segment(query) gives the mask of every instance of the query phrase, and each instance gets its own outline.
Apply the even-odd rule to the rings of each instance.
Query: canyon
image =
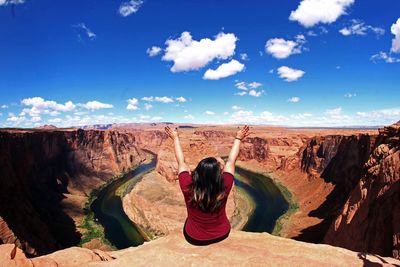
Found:
[[[176,252],[182,248],[193,254],[193,248],[183,243],[179,230],[183,226],[186,211],[176,179],[176,165],[171,142],[163,131],[165,124],[137,124],[133,125],[115,125],[106,130],[54,129],[0,129],[0,182],[2,193],[0,197],[0,245],[0,249],[3,260],[13,262],[17,259],[27,262],[53,261],[62,266],[62,259],[52,255],[67,255],[68,250],[81,253],[88,262],[116,258],[115,267],[132,257],[145,261],[144,255],[152,256],[152,248],[161,251],[163,246],[169,248],[160,254],[169,259],[167,250]],[[371,129],[305,129],[253,126],[250,137],[242,142],[238,165],[266,175],[287,188],[292,194],[292,201],[298,204],[298,209],[281,220],[282,228],[278,235],[298,241],[276,237],[266,234],[246,233],[234,230],[232,236],[226,243],[225,255],[237,251],[254,251],[248,255],[255,264],[262,264],[261,253],[267,253],[278,262],[291,255],[289,245],[308,251],[303,255],[304,262],[314,266],[321,262],[316,255],[327,254],[321,260],[334,265],[341,265],[334,259],[342,256],[348,260],[346,264],[362,265],[368,258],[371,262],[400,264],[393,259],[380,256],[399,258],[400,245],[399,176],[400,123],[379,129]],[[71,248],[38,258],[28,259],[23,255],[22,250],[28,257],[43,255],[78,244],[83,231],[79,226],[84,215],[84,206],[92,190],[143,162],[147,156],[145,150],[157,155],[156,169],[146,175],[123,199],[124,210],[131,220],[150,231],[154,240],[136,248],[104,253],[91,244],[91,250],[83,248]],[[198,161],[206,156],[224,157],[228,155],[237,127],[233,125],[215,126],[177,124],[182,142],[185,155],[190,168],[194,169]],[[237,215],[237,207],[244,204],[239,193],[234,190],[229,199],[227,211],[234,229],[239,229],[246,222],[246,214]],[[361,252],[357,253],[334,247],[304,243],[299,241],[329,244]],[[211,250],[203,249],[199,255],[213,255]],[[186,263],[196,260],[188,255]],[[267,250],[271,243],[277,244],[272,249]],[[366,252],[381,255],[374,258]]]

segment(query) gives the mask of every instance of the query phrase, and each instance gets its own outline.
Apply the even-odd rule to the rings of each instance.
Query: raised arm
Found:
[[[239,150],[241,141],[249,135],[249,126],[245,125],[244,127],[237,132],[228,159],[224,168],[224,171],[230,173],[234,175],[235,173],[235,163],[239,153]]]
[[[178,173],[182,172],[183,171],[188,171],[189,169],[186,163],[185,162],[184,156],[180,142],[179,137],[177,130],[178,129],[172,129],[168,126],[166,126],[165,129],[165,131],[170,138],[174,141],[174,144],[175,156],[178,163]]]

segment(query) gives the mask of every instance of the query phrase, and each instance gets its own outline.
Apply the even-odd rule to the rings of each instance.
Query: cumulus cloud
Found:
[[[278,59],[283,59],[288,57],[291,55],[295,54],[299,54],[304,50],[303,46],[306,41],[304,35],[297,35],[295,41],[291,40],[286,40],[282,38],[275,38],[269,39],[266,43],[265,47],[265,51],[269,54]]]
[[[391,33],[396,36],[395,37],[392,41],[391,52],[399,53],[400,51],[400,18],[398,18],[397,22],[393,24],[392,23],[391,29]]]
[[[247,86],[245,82],[238,82],[240,81],[236,82],[235,87],[236,87],[241,90],[248,90]]]
[[[14,5],[22,4],[26,2],[25,0],[0,0],[0,6],[4,6],[10,4],[16,4]]]
[[[96,101],[90,101],[84,104],[80,104],[78,105],[86,109],[90,110],[94,111],[92,110],[106,109],[113,108],[113,105],[100,102],[95,100]]]
[[[363,21],[355,19],[351,19],[351,25],[350,25],[339,30],[340,33],[345,36],[354,35],[365,35],[369,32],[374,32],[377,36],[382,35],[386,32],[383,28],[375,27],[374,27],[370,25],[366,25]]]
[[[212,40],[208,38],[201,39],[200,41],[193,40],[191,34],[188,32],[183,32],[179,38],[175,39],[170,39],[166,41],[166,46],[165,53],[161,60],[168,61],[172,61],[174,65],[170,68],[172,72],[179,72],[184,71],[197,70],[205,66],[213,60],[218,59],[224,60],[234,55],[237,38],[233,33],[220,33]]]
[[[95,39],[97,35],[91,30],[87,27],[85,23],[79,23],[79,24],[72,26],[79,30],[78,36],[81,38],[81,34],[84,34],[88,39],[93,40]]]
[[[181,96],[176,98],[175,99],[175,100],[182,103],[187,101],[186,98],[185,98]]]
[[[246,95],[248,93],[244,91],[242,91],[240,92],[235,93],[235,95],[242,96]]]
[[[342,108],[340,107],[336,107],[338,108],[329,109],[325,111],[325,114],[332,116],[338,116],[342,114]]]
[[[152,46],[152,47],[147,49],[146,51],[149,56],[152,57],[156,56],[161,53],[162,49],[160,47],[156,46]]]
[[[287,100],[287,101],[292,103],[296,103],[300,101],[300,98],[298,97],[292,97]]]
[[[140,8],[142,6],[143,2],[142,0],[130,0],[132,1],[122,2],[119,8],[119,13],[122,17],[126,17],[132,14],[137,12]]]
[[[233,108],[231,109],[235,110],[239,110],[244,109],[242,107],[235,105],[231,107]]]
[[[230,62],[221,64],[216,70],[209,69],[204,73],[203,78],[203,79],[210,80],[219,80],[219,79],[228,77],[233,75],[244,70],[245,66],[243,64],[236,60],[232,59]]]
[[[302,0],[296,9],[290,13],[289,20],[298,22],[305,27],[311,27],[319,23],[329,24],[334,22],[341,16],[346,14],[346,10],[354,3],[354,0]]]
[[[146,110],[150,110],[153,106],[151,104],[147,103],[144,104],[144,109]]]
[[[263,83],[256,82],[252,82],[248,84],[249,87],[255,89],[263,85],[261,84]]]
[[[240,57],[242,61],[246,61],[249,60],[248,55],[247,53],[242,53],[241,52]]]
[[[138,105],[139,103],[138,99],[134,98],[129,99],[127,100],[128,104],[126,108],[128,110],[137,110],[139,109]]]
[[[0,108],[4,109],[8,108],[8,105],[4,104],[3,105],[2,104]]]
[[[305,73],[305,72],[301,70],[295,69],[286,66],[282,66],[277,69],[279,76],[285,80],[285,81],[290,82],[296,81],[302,77]]]
[[[259,97],[264,93],[264,90],[257,91],[253,89],[252,89],[248,91],[248,93],[250,96]]]
[[[400,62],[400,58],[395,57],[390,54],[385,53],[387,52],[380,51],[380,52],[371,56],[370,59],[372,61],[375,63],[380,60],[382,60],[387,63],[398,63]]]
[[[211,111],[205,111],[206,116],[207,115],[211,115],[209,116],[215,115],[215,112]]]
[[[238,110],[231,115],[231,121],[234,123],[258,124],[278,124],[288,120],[287,119],[286,117],[282,115],[276,115],[271,112],[267,111],[264,111],[258,114],[254,114],[253,111],[249,110]]]
[[[150,96],[144,96],[146,97],[142,97],[141,100],[145,101],[154,102],[152,101],[157,102],[166,103],[170,103],[174,102],[173,98],[165,96],[159,97],[161,96],[154,96],[156,97]],[[176,100],[179,102],[182,102],[180,101]]]
[[[23,116],[28,113],[31,117],[36,117],[41,115],[42,114],[47,114],[52,116],[56,116],[57,115],[61,112],[68,112],[73,110],[77,107],[76,106],[73,102],[69,101],[63,104],[58,103],[54,101],[50,101],[46,100],[41,97],[35,97],[31,98],[22,99],[21,104],[25,106],[32,107],[30,108],[24,108],[21,113],[20,115]]]

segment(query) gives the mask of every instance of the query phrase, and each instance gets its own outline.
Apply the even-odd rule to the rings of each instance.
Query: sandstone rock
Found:
[[[76,225],[83,216],[83,206],[91,190],[97,187],[115,175],[122,173],[135,166],[144,159],[144,153],[134,145],[135,137],[129,133],[121,133],[113,131],[79,130],[33,130],[0,130],[0,160],[1,164],[0,173],[0,243],[14,243],[30,256],[48,253],[64,247],[75,245],[80,241],[80,235],[77,231]]]
[[[383,129],[378,139],[379,143],[370,156],[365,165],[366,170],[357,185],[352,191],[340,213],[334,222],[330,227],[328,232],[324,239],[326,243],[347,248],[354,250],[365,251],[385,256],[391,256],[400,259],[400,246],[399,242],[400,232],[400,143],[394,137],[400,137],[400,132],[397,126],[390,126]]]
[[[181,231],[174,231],[170,235],[146,243],[138,247],[112,252],[93,251],[81,248],[70,248],[47,255],[29,260],[25,258],[11,258],[9,245],[0,245],[0,262],[5,266],[39,266],[43,267],[52,266],[66,267],[97,266],[119,267],[127,266],[257,266],[366,266],[375,264],[385,266],[400,264],[400,261],[390,258],[379,257],[369,254],[355,252],[327,245],[315,245],[273,236],[266,233],[247,233],[233,230],[228,238],[218,243],[201,247],[191,245],[185,241]]]

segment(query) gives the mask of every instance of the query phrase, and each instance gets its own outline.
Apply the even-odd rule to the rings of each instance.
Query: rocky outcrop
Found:
[[[0,138],[0,243],[14,243],[28,255],[39,255],[77,244],[80,239],[80,234],[77,230],[76,225],[83,216],[83,206],[90,191],[114,176],[128,170],[139,163],[144,157],[143,152],[134,145],[135,137],[130,134],[112,131],[56,130],[1,130]]]
[[[339,215],[331,225],[324,239],[325,243],[360,251],[366,251],[385,256],[391,256],[400,259],[400,125],[398,124],[383,128],[378,138],[376,147],[370,155],[363,168],[364,172],[341,209]]]
[[[241,146],[240,153],[238,159],[241,160],[247,160],[254,159],[258,161],[262,161],[266,160],[269,154],[269,148],[265,139],[258,137],[249,137],[242,141],[243,142]]]
[[[390,258],[385,258],[363,253],[354,252],[341,248],[324,245],[311,244],[278,237],[265,233],[249,233],[233,230],[228,238],[218,243],[203,247],[193,246],[186,242],[180,231],[176,231],[165,237],[146,243],[138,247],[130,248],[118,251],[109,252],[73,247],[40,257],[27,259],[20,250],[11,245],[0,245],[0,266],[43,267],[54,266],[64,267],[97,266],[119,267],[126,266],[254,266],[370,266],[378,265],[382,266],[399,265],[400,261]]]

